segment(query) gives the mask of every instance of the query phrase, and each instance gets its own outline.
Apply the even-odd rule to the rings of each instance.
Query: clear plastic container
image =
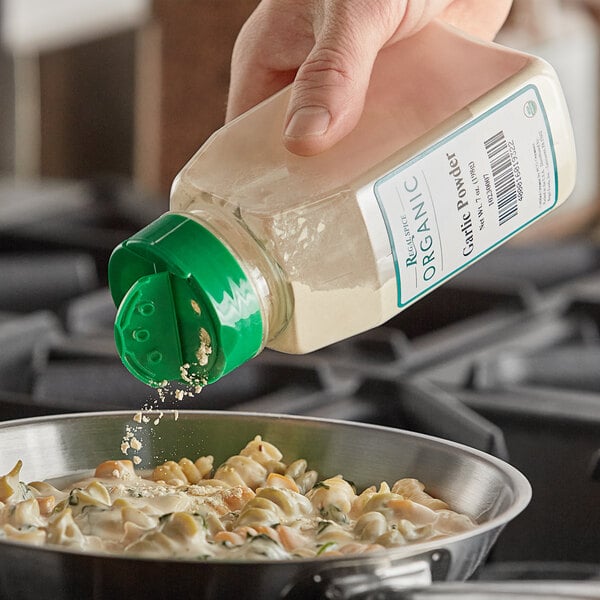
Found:
[[[307,353],[379,325],[563,202],[573,189],[575,174],[574,141],[567,109],[555,72],[541,59],[467,36],[441,23],[433,23],[414,36],[382,50],[376,62],[362,117],[355,130],[330,150],[313,157],[298,157],[284,149],[282,138],[289,88],[279,93],[215,132],[181,171],[172,187],[171,212],[117,248],[110,261],[110,285],[119,310],[116,323],[117,345],[125,364],[138,377],[151,384],[182,377],[179,367],[211,382],[267,347],[287,353]],[[165,334],[157,324],[168,315],[174,325]],[[156,307],[156,311],[142,319],[140,306]],[[158,286],[140,279],[157,276],[165,281]]]

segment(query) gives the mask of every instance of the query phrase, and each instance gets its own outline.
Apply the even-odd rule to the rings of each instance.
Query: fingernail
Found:
[[[322,135],[327,131],[331,118],[329,111],[323,107],[315,106],[310,106],[298,109],[293,114],[286,128],[285,133],[287,137],[297,138],[301,137]]]

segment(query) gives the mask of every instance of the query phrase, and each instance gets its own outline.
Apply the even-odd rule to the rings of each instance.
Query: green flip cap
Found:
[[[165,381],[182,381],[193,385],[213,382],[257,354],[262,346],[263,326],[258,297],[238,262],[221,241],[196,221],[182,215],[167,213],[118,246],[114,251],[109,262],[109,286],[118,310],[115,323],[116,346],[124,364],[137,378],[152,386],[159,386]]]

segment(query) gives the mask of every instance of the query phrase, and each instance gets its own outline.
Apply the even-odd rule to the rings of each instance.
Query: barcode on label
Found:
[[[496,196],[499,223],[500,227],[518,214],[517,186],[507,142],[503,131],[500,131],[484,142],[485,147],[490,163]]]

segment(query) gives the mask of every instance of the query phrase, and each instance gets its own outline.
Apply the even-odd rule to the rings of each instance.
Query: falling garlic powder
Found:
[[[149,415],[158,410],[158,403],[156,399],[151,406],[147,404],[131,418],[138,426],[127,426],[120,447],[121,452],[126,456],[130,450],[137,454],[144,446],[134,433],[141,431],[144,425],[152,421],[152,426],[158,426],[164,414],[160,409],[156,418],[152,419]],[[206,379],[190,372],[192,365],[188,363],[181,365],[180,370],[181,378],[190,388],[170,390],[169,381],[163,381],[157,389],[159,402],[164,402],[170,393],[177,401],[181,401],[186,397],[192,397],[200,392],[206,383]],[[197,361],[193,367],[204,367],[208,364],[212,351],[212,341],[209,333],[203,328],[199,329],[199,346],[195,353]],[[191,307],[197,314],[201,314],[201,310],[196,300],[191,300]],[[140,464],[141,458],[134,453],[132,459],[135,464]],[[175,409],[174,414],[174,421],[178,420],[179,414]]]

